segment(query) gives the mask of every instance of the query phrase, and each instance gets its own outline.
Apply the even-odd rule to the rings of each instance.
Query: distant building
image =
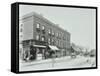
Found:
[[[45,59],[51,57],[47,55],[51,52],[49,51],[52,50],[55,52],[55,56],[58,57],[65,56],[67,55],[70,48],[70,33],[63,29],[57,25],[51,22],[41,15],[33,12],[28,14],[27,14],[23,16],[20,20],[19,31],[19,39],[21,48],[19,47],[20,49],[23,48],[22,51],[23,49],[23,53],[30,48],[30,44],[32,44],[32,47],[33,45],[35,51],[36,51],[35,55],[36,57],[37,60],[39,55],[40,57],[41,55],[41,59]]]

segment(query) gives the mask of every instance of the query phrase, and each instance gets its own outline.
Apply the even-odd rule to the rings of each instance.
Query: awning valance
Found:
[[[60,50],[55,46],[49,45],[49,48],[52,50]]]
[[[46,46],[40,45],[33,45],[34,47],[45,48],[46,48]]]

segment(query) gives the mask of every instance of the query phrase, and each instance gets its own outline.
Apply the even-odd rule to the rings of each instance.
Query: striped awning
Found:
[[[49,48],[52,50],[60,50],[55,46],[49,45]]]
[[[46,46],[40,45],[33,45],[34,47],[45,48],[46,48]]]

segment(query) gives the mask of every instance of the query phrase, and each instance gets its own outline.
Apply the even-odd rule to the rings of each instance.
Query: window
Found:
[[[52,43],[54,46],[55,42],[55,41],[56,40],[52,39]]]
[[[66,35],[64,33],[63,37],[64,41],[66,39]]]
[[[20,28],[20,32],[24,31],[22,30],[24,29]]]
[[[60,37],[62,37],[62,33],[60,33]]]
[[[62,39],[64,39],[64,34],[62,32]]]
[[[58,37],[60,38],[60,34],[61,36],[60,32]]]
[[[56,34],[57,38],[58,36],[58,31]]]
[[[46,40],[45,39],[45,37],[42,37],[42,41]]]
[[[63,43],[63,49],[65,46],[64,41]]]
[[[51,39],[51,42],[53,46],[53,39]]]
[[[19,27],[23,27],[23,23],[20,23]]]
[[[21,39],[23,36],[24,35],[20,35]]]
[[[50,39],[49,37],[48,42],[50,45]]]
[[[48,33],[51,34],[51,30],[49,28]]]
[[[39,35],[36,35],[36,40],[39,40]]]
[[[45,29],[43,25],[42,28],[43,31]]]
[[[44,35],[45,31],[45,26],[42,26],[42,32]]]
[[[36,28],[40,28],[40,24],[38,22]]]
[[[52,42],[54,42],[54,39],[52,39]]]
[[[64,47],[66,47],[66,43],[64,41]]]
[[[54,31],[52,31],[52,35],[54,35]]]

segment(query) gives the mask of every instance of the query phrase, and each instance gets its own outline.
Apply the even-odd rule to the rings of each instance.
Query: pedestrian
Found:
[[[27,61],[28,54],[28,50],[26,48],[24,56],[24,60]]]
[[[32,60],[36,59],[36,51],[33,46],[34,45],[30,45],[30,56],[31,54],[30,60]]]

